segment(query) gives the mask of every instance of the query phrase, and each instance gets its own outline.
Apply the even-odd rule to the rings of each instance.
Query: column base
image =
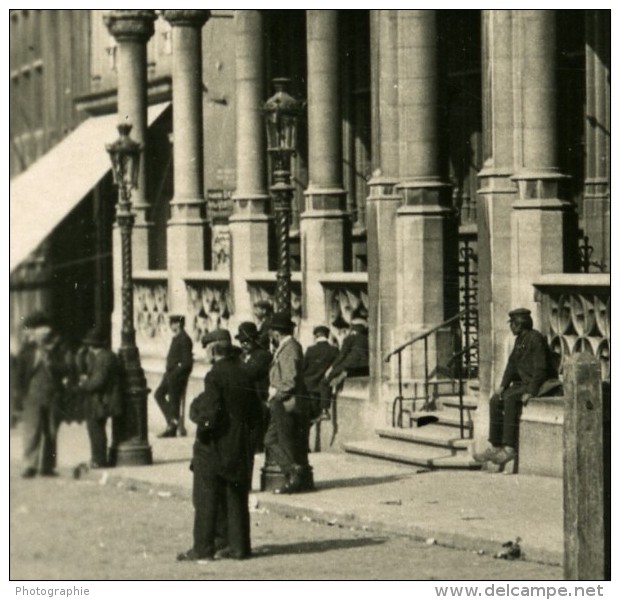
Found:
[[[134,443],[130,441],[118,444],[116,447],[111,447],[109,451],[109,462],[110,466],[139,466],[150,465],[153,463],[152,450],[149,444],[145,442],[140,442]]]
[[[273,491],[281,487],[286,484],[287,479],[278,464],[266,460],[265,464],[261,469],[260,491]],[[314,489],[313,469],[311,465],[306,465],[301,475],[302,483],[301,491],[310,491]]]

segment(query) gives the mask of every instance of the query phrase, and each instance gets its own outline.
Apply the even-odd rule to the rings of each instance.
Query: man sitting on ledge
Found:
[[[533,329],[533,323],[530,310],[522,308],[509,311],[509,322],[511,331],[516,337],[514,348],[510,356],[499,388],[490,399],[490,413],[489,440],[492,446],[480,454],[474,454],[474,460],[482,463],[490,461],[498,465],[503,466],[515,457],[521,406],[525,406],[532,397],[544,395],[559,387],[553,356],[545,338],[539,331]]]

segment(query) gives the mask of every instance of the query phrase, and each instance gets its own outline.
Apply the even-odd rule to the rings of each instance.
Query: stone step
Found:
[[[379,438],[370,440],[344,444],[344,449],[348,452],[385,460],[414,465],[430,469],[479,469],[480,465],[467,455],[453,455],[445,449],[428,446],[420,446],[389,439]]]
[[[460,404],[458,395],[451,395],[449,396],[443,396],[438,398],[438,402],[443,408],[447,407],[459,409]],[[473,395],[467,395],[463,397],[463,407],[467,410],[476,410],[478,406],[478,397]]]
[[[403,424],[405,427],[408,421],[421,427],[426,426],[430,423],[434,423],[438,425],[442,425],[449,428],[460,427],[460,415],[458,411],[454,412],[450,411],[439,410],[437,411],[423,411],[415,412],[410,414],[406,412],[403,415]],[[463,414],[463,423],[466,430],[472,427],[473,422],[466,412]]]
[[[448,394],[453,394],[457,392],[457,383],[455,380],[447,378],[443,378],[439,379],[429,379],[429,396],[435,393],[439,395]],[[413,396],[415,391],[417,396],[423,396],[425,390],[424,379],[410,379],[402,381],[403,389],[403,394],[406,396]],[[394,391],[394,395],[396,395],[398,389],[398,385],[396,381],[390,382],[390,386]]]
[[[440,407],[439,412],[442,416],[442,420],[447,419],[445,420],[459,421],[461,412],[459,408],[454,406],[449,406],[445,407]],[[473,423],[475,413],[475,409],[464,408],[463,413],[464,423]]]
[[[453,452],[467,452],[471,443],[470,439],[462,439],[450,428],[440,426],[435,424],[426,426],[421,428],[385,428],[377,429],[376,432],[381,438],[393,439],[414,444],[427,445],[441,447],[451,450]]]

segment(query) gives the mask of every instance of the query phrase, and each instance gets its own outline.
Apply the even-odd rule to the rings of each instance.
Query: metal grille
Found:
[[[479,357],[477,344],[478,340],[478,265],[477,242],[474,236],[460,236],[459,245],[459,302],[460,310],[466,310],[461,320],[462,336],[462,347],[467,349],[462,356],[462,372],[466,378],[476,378],[478,374]]]

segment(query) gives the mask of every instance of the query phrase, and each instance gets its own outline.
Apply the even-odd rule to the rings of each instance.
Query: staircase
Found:
[[[409,464],[429,469],[480,469],[481,465],[475,462],[471,456],[470,447],[473,434],[473,418],[477,405],[477,385],[473,382],[469,382],[463,400],[464,438],[461,439],[459,397],[453,394],[436,396],[435,410],[403,411],[402,427],[388,427],[376,429],[377,436],[369,440],[345,443],[343,447],[346,452],[391,461]]]

